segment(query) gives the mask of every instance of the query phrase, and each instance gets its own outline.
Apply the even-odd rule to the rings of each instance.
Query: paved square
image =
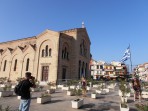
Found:
[[[71,106],[71,100],[75,99],[77,97],[73,96],[68,96],[66,95],[66,91],[62,91],[61,89],[57,89],[56,92],[56,93],[51,94],[52,96],[52,101],[44,104],[38,104],[36,103],[36,99],[39,95],[40,97],[41,92],[34,92],[32,95],[32,99],[30,109],[30,111],[78,111],[76,110],[85,111],[120,111],[119,107],[120,101],[120,97],[118,95],[118,89],[116,86],[115,90],[110,90],[110,92],[108,94],[104,95],[100,95],[100,97],[96,99],[92,99],[90,96],[90,90],[87,94],[87,97],[83,97],[84,99],[84,105],[79,109],[73,109]],[[12,96],[14,97],[4,97],[0,98],[0,104],[4,106],[2,107],[6,107],[7,105],[11,106],[12,111],[13,110],[18,109],[20,99],[19,101],[16,96]],[[128,104],[130,108],[130,111],[137,111],[135,107],[135,104],[138,103],[138,100],[134,102],[133,99],[133,94],[128,100]],[[147,100],[142,100],[142,102],[148,102]]]

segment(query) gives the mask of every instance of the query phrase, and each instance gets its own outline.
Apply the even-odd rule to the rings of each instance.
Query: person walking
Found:
[[[20,104],[19,108],[19,111],[29,111],[30,104],[31,100],[30,89],[31,87],[35,87],[35,81],[34,83],[35,79],[33,76],[32,77],[30,72],[26,72],[25,75],[25,79],[21,81],[22,86],[21,87],[21,96],[20,94],[21,98]]]
[[[132,82],[132,84],[134,91],[134,102],[135,100],[135,99],[139,99],[140,102],[141,98],[141,87],[140,80],[136,77],[135,77]]]
[[[85,78],[83,76],[81,80],[82,88],[82,92],[84,97],[86,97],[86,87],[87,83]]]

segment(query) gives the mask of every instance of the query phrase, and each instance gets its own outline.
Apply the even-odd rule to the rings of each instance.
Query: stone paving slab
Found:
[[[108,94],[104,95],[101,95],[99,98],[95,99],[90,98],[90,92],[87,93],[87,97],[81,97],[84,98],[84,105],[79,109],[73,109],[71,106],[71,101],[75,99],[77,97],[73,96],[67,96],[65,91],[59,90],[61,89],[56,90],[56,93],[52,94],[52,98],[51,102],[50,102],[43,104],[38,104],[36,103],[36,99],[39,95],[40,97],[41,92],[34,92],[32,95],[32,99],[31,104],[30,111],[79,111],[77,110],[82,111],[120,111],[119,107],[120,101],[120,97],[118,95],[118,88],[114,89],[116,90],[111,90]],[[12,96],[14,97],[4,97],[0,98],[0,104],[4,106],[5,108],[7,105],[11,106],[12,111],[13,110],[18,109],[19,104],[20,100],[18,100],[16,96]],[[130,97],[128,100],[128,104],[130,107],[130,111],[137,111],[135,107],[135,104],[138,103],[138,99],[135,103],[133,100],[133,97]],[[147,100],[142,100],[142,102],[148,102]]]

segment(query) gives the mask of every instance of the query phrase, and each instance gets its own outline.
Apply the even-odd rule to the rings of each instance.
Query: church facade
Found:
[[[90,57],[90,44],[91,44],[86,28],[75,28],[77,29],[73,29],[62,31],[58,31],[60,32],[50,30],[46,30],[40,34],[39,35],[27,38],[0,43],[0,77],[6,77],[13,81],[14,81],[19,77],[23,77],[25,76],[25,72],[31,72],[32,74],[37,80],[42,81],[55,81],[67,79],[77,79],[81,78],[81,76],[89,77],[90,75],[89,67]]]

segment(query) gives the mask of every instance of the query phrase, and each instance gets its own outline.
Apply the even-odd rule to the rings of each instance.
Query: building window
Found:
[[[80,45],[80,55],[85,56],[86,58],[87,54],[87,49],[84,41],[83,39]]]
[[[88,67],[86,62],[85,71],[85,78],[87,75],[87,67]]]
[[[6,69],[7,60],[5,60],[4,63],[3,71],[7,70]]]
[[[50,47],[49,52],[49,56],[51,56],[52,51]]]
[[[103,65],[100,65],[100,69],[103,69]]]
[[[14,65],[14,71],[16,71],[17,64],[17,60],[16,58]]]
[[[69,57],[69,54],[66,47],[65,47],[63,51],[62,49],[62,59],[67,59],[68,61]]]
[[[62,50],[62,59],[64,59],[64,50]]]
[[[79,59],[79,65],[78,72],[79,72],[78,75],[79,80],[81,77],[81,61]]]
[[[44,57],[44,48],[42,51],[42,57]]]
[[[29,61],[30,61],[28,57],[26,65],[26,71],[28,71],[29,67]]]
[[[97,65],[97,69],[99,69],[99,65]]]
[[[46,45],[45,50],[45,55],[47,58],[48,54],[48,45]]]

